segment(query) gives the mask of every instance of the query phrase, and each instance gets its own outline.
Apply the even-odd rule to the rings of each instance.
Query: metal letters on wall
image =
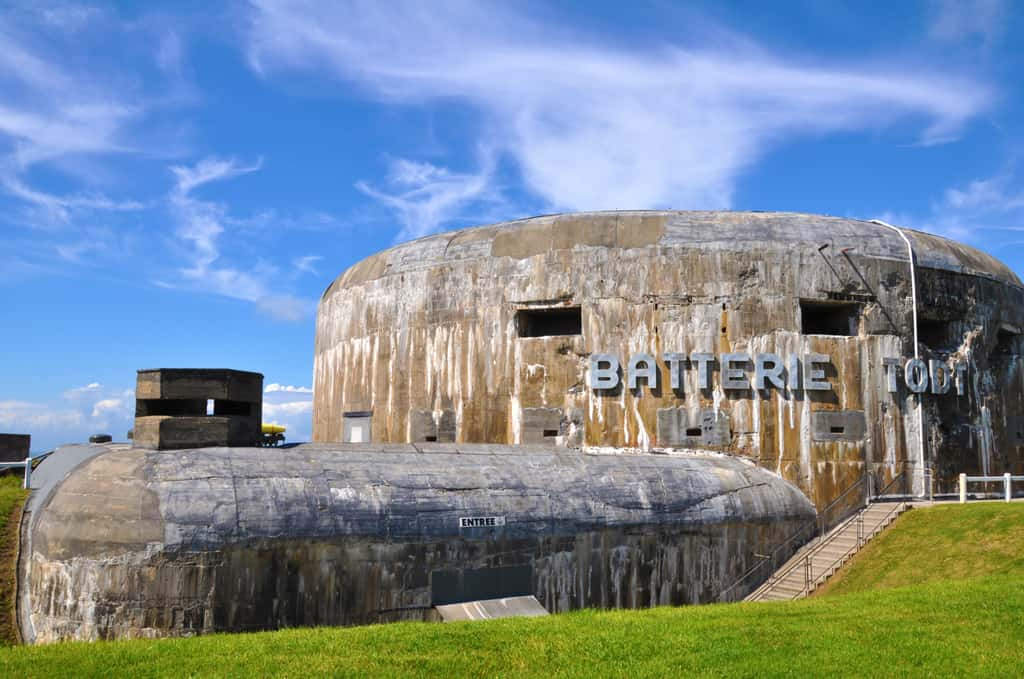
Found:
[[[669,375],[669,387],[675,391],[682,391],[684,382],[683,373],[687,366],[695,370],[699,390],[712,389],[713,368],[717,363],[720,384],[724,391],[764,390],[772,387],[794,391],[831,391],[832,386],[826,375],[827,366],[831,365],[831,358],[825,354],[811,353],[788,356],[785,361],[778,354],[737,352],[723,354],[718,357],[711,353],[697,352],[687,354],[670,352],[663,355]],[[965,394],[966,362],[948,363],[936,360],[883,358],[887,390],[892,393],[897,392],[901,378],[909,391],[917,394],[928,392],[938,395],[953,393],[954,385],[957,396]],[[623,383],[623,368],[617,356],[606,353],[591,354],[589,377],[590,387],[595,390],[615,390]],[[628,389],[637,390],[643,384],[652,389],[658,389],[661,372],[657,361],[651,354],[639,353],[631,356],[626,364],[625,381]]]

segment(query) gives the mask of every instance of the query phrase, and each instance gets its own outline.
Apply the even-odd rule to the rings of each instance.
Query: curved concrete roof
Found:
[[[828,243],[836,250],[851,248],[863,256],[907,260],[906,245],[897,233],[877,223],[845,218],[782,212],[682,211],[607,211],[548,215],[432,235],[395,246],[358,262],[335,280],[325,293],[338,286],[356,285],[374,279],[451,262],[497,257],[523,259],[549,251],[579,247],[640,248],[644,247],[677,248],[698,247],[711,250],[789,249],[798,243],[818,245]],[[1016,274],[999,260],[972,247],[938,236],[903,228],[912,241],[919,266],[987,277],[1016,286],[1023,286]]]
[[[213,448],[167,451],[132,448],[101,450],[57,478],[32,516],[32,550],[57,559],[116,552],[160,544],[164,548],[216,548],[236,541],[279,537],[386,536],[425,540],[460,535],[458,516],[508,515],[507,534],[570,533],[592,526],[661,524],[690,525],[738,521],[767,521],[814,516],[813,506],[795,486],[766,470],[734,457],[697,455],[597,455],[547,447],[470,444],[301,444],[285,448]]]

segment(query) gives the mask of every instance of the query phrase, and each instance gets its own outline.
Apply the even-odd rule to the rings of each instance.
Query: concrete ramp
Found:
[[[484,620],[511,617],[536,617],[549,615],[548,611],[544,608],[534,596],[517,596],[512,597],[466,602],[435,606],[443,622],[450,622],[472,620]]]

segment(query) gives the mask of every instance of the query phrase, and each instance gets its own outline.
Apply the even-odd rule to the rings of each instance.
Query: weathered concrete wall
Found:
[[[422,412],[454,413],[457,442],[519,443],[536,439],[536,414],[561,411],[558,440],[570,446],[650,449],[681,446],[742,455],[796,483],[822,508],[869,469],[882,484],[918,460],[922,434],[916,415],[918,398],[901,385],[898,394],[887,393],[882,358],[913,356],[910,272],[905,244],[897,233],[878,224],[792,213],[617,212],[544,217],[428,237],[381,252],[351,267],[326,290],[318,312],[314,377],[314,440],[341,440],[345,411],[372,411],[373,441],[404,442],[421,429],[412,419]],[[965,245],[907,230],[916,250],[922,321],[950,335],[944,352],[921,343],[924,358],[954,356],[970,362],[965,396],[924,394],[924,463],[937,469],[941,489],[951,490],[956,472],[1024,472],[1024,450],[1010,424],[1024,406],[1024,377],[1019,336],[1007,356],[993,356],[1000,335],[1024,330],[1024,290],[1016,276],[1000,262]],[[612,394],[593,392],[586,383],[590,354],[607,352],[622,358],[645,351],[658,359],[662,384],[667,384],[666,352],[720,353],[735,351],[830,355],[830,392],[723,390],[716,376],[713,389],[699,390],[691,369],[681,390],[622,389]],[[801,333],[801,301],[853,301],[863,305],[858,333],[849,337]],[[518,337],[517,311],[554,306],[581,307],[583,333],[569,336]],[[852,423],[843,435],[821,435],[828,417]],[[712,426],[698,436],[684,436],[699,420]],[[659,422],[669,429],[659,438]]]
[[[539,446],[393,445],[305,445],[287,450],[224,448],[165,452],[93,447],[65,480],[53,479],[29,505],[23,539],[20,585],[20,623],[25,638],[33,642],[174,635],[306,625],[354,624],[429,617],[433,572],[523,565],[531,567],[533,593],[551,612],[583,607],[636,607],[709,601],[755,562],[754,554],[778,543],[815,514],[811,505],[795,486],[754,465],[729,457],[649,455],[589,455]],[[506,524],[493,528],[460,528],[460,517],[501,516]]]

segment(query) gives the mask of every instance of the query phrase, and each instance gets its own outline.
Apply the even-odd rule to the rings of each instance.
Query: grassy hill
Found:
[[[919,537],[857,560],[856,568],[907,571],[905,576],[886,574],[881,583],[854,579],[829,594],[795,602],[720,605],[613,612],[586,611],[538,619],[519,619],[446,625],[410,623],[347,629],[327,628],[178,639],[0,649],[0,676],[289,676],[472,676],[476,677],[591,676],[636,677],[693,676],[1024,676],[1024,572],[1021,567],[1020,515],[1015,505],[973,505],[912,512],[898,522],[892,535],[907,528]],[[916,559],[945,560],[929,532],[958,534],[985,542],[961,548],[972,555],[975,572],[965,568],[949,581],[932,567],[924,584],[896,585],[921,580]],[[998,535],[975,528],[974,521],[985,521]],[[914,539],[933,546],[926,557],[922,553]],[[917,527],[919,520],[935,525]]]
[[[1024,503],[985,502],[965,505],[940,505],[930,508],[913,510],[900,518],[896,529],[887,531],[863,549],[845,569],[820,592],[824,595],[839,594],[932,582],[969,579],[989,575],[1024,574]]]
[[[21,507],[27,494],[22,488],[22,475],[19,473],[0,476],[0,646],[15,644],[17,638],[15,630],[14,609],[15,556],[16,552],[18,523]]]

